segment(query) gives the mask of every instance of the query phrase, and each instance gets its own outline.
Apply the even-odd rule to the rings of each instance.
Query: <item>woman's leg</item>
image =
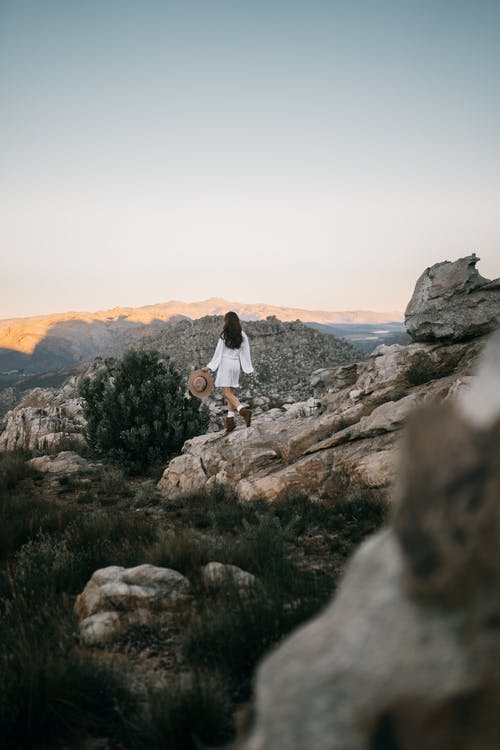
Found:
[[[222,392],[229,406],[229,411],[233,410],[237,410],[240,406],[240,402],[230,387],[223,387]]]

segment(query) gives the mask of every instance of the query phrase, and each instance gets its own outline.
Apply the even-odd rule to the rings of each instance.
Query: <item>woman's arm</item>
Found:
[[[221,362],[223,350],[223,342],[222,338],[219,338],[214,354],[211,360],[207,365],[206,368],[212,371],[216,371],[219,366]]]
[[[243,340],[239,352],[241,366],[244,372],[250,374],[254,372],[254,370],[251,359],[250,348],[249,341],[247,336],[243,331]]]

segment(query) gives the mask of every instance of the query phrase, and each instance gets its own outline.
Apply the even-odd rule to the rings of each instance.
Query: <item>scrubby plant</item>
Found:
[[[21,481],[34,478],[38,473],[26,462],[29,457],[28,453],[22,450],[15,450],[11,451],[0,451],[0,493],[10,492],[15,489]]]
[[[54,535],[60,532],[75,516],[75,511],[70,508],[61,510],[37,498],[20,495],[11,496],[0,494],[0,563],[4,562],[24,544],[35,537],[41,532],[50,535]]]
[[[0,607],[0,638],[3,646],[0,652],[0,734],[4,748],[57,747],[62,740],[79,739],[87,734],[120,733],[122,718],[133,705],[133,701],[118,674],[106,666],[84,657],[75,649],[73,617],[63,600],[47,593],[34,604],[32,592],[16,581],[5,581],[3,587],[3,595]]]
[[[333,587],[331,579],[295,569],[295,576],[289,580],[289,585],[281,589],[269,581],[250,590],[240,591],[229,579],[215,594],[210,590],[204,598],[198,600],[198,611],[191,619],[184,633],[183,644],[184,655],[188,662],[199,668],[220,670],[225,675],[235,700],[246,700],[250,694],[252,674],[259,660],[269,648],[280,640],[295,627],[316,613],[330,598]]]
[[[206,672],[194,671],[176,680],[172,680],[168,686],[150,693],[148,697],[148,716],[129,720],[126,735],[126,746],[138,750],[198,750],[202,748],[218,746],[232,738],[234,732],[231,717],[233,706],[225,677],[220,675],[216,671]]]
[[[19,458],[12,459],[0,485],[0,603],[0,734],[8,747],[51,747],[96,735],[125,750],[200,748],[222,744],[232,738],[234,710],[251,695],[251,683],[256,664],[270,647],[315,613],[331,598],[346,558],[366,534],[373,532],[386,519],[387,505],[372,492],[360,489],[353,480],[335,482],[335,495],[318,502],[296,493],[273,503],[262,501],[240,502],[231,490],[223,486],[185,496],[148,510],[131,512],[115,502],[113,508],[57,505],[32,496],[38,485],[25,483],[25,466]],[[182,671],[146,702],[133,699],[118,677],[96,661],[94,655],[77,642],[77,624],[72,611],[73,596],[81,592],[94,570],[110,565],[134,566],[145,562],[172,568],[187,575],[192,584],[193,604],[179,615],[172,638]],[[240,591],[229,577],[217,587],[203,584],[202,567],[209,561],[234,564],[256,575],[256,586]],[[128,483],[118,470],[92,476],[90,500],[100,503],[100,492],[111,498],[119,497]],[[126,499],[129,506],[155,499],[154,482],[141,482],[137,495]],[[78,491],[80,478],[60,482]],[[171,632],[164,634],[170,644]]]
[[[120,360],[106,359],[102,367],[92,375],[83,379],[79,386],[79,393],[83,400],[83,411],[87,420],[86,435],[90,447],[97,454],[120,466],[131,474],[141,473],[157,462],[163,461],[179,451],[185,440],[204,431],[209,422],[208,410],[197,400],[186,396],[181,376],[170,361],[163,359],[158,351],[130,349]]]

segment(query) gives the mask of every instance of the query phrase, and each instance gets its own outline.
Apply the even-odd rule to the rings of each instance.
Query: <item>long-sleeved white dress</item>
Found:
[[[227,347],[223,339],[219,338],[213,357],[206,367],[212,371],[217,371],[215,383],[215,387],[239,387],[240,365],[244,372],[248,374],[254,371],[251,359],[249,341],[245,332],[242,332],[243,340],[239,349],[232,349]]]

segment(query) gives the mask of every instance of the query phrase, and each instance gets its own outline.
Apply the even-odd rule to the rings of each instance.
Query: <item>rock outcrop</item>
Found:
[[[213,298],[196,303],[186,303],[175,301],[137,308],[125,307],[93,312],[71,312],[34,317],[5,319],[0,321],[0,372],[8,370],[25,370],[30,373],[43,372],[69,366],[82,361],[88,361],[97,356],[118,356],[135,341],[164,329],[171,323],[184,318],[197,319],[206,316],[220,316],[229,310],[235,310],[243,320],[261,320],[274,315],[284,321],[314,321],[318,324],[382,324],[401,320],[401,313],[395,311],[386,313],[367,311],[330,312],[322,310],[308,310],[260,304],[245,304],[218,298]]]
[[[83,430],[85,422],[76,386],[77,379],[73,377],[61,389],[49,388],[38,388],[28,391],[20,403],[5,415],[3,422],[3,429],[0,435],[0,450],[24,449],[29,450],[42,450],[56,446],[67,440],[84,446]]]
[[[99,645],[111,641],[129,626],[149,624],[187,601],[190,595],[190,583],[184,576],[174,570],[145,564],[126,569],[120,566],[111,566],[95,571],[82,593],[77,598],[75,604],[75,612],[81,620],[79,628],[81,640],[87,645]]]
[[[250,339],[252,358],[255,368],[255,376],[252,380],[241,374],[241,399],[252,399],[257,395],[266,397],[259,405],[265,408],[282,405],[287,399],[291,402],[304,400],[310,396],[309,379],[311,372],[322,366],[332,367],[355,362],[363,358],[363,354],[345,339],[319,332],[300,322],[282,322],[273,316],[263,321],[244,321],[243,326]],[[146,344],[158,349],[170,357],[181,372],[188,373],[209,363],[222,329],[223,318],[219,316],[207,316],[198,320],[183,320],[171,325],[160,334],[146,340]],[[223,403],[222,395],[216,392],[210,403]]]
[[[473,254],[455,261],[438,263],[427,269],[418,280],[412,297],[405,312],[405,322],[407,330],[414,341],[461,341],[485,334],[492,331],[500,325],[500,278],[492,281],[482,277],[475,267],[480,258]]]
[[[312,497],[334,495],[347,480],[388,495],[394,478],[401,429],[409,415],[420,404],[454,397],[466,387],[474,363],[486,340],[485,334],[500,318],[500,281],[490,282],[481,278],[475,268],[476,256],[452,262],[438,263],[423,274],[408,308],[416,336],[426,337],[427,321],[434,320],[436,325],[429,341],[404,345],[379,346],[367,359],[333,368],[322,367],[311,374],[309,408],[291,409],[288,415],[281,409],[273,409],[254,418],[249,429],[238,429],[227,436],[220,432],[197,437],[185,444],[182,455],[169,463],[158,486],[165,498],[173,498],[177,494],[200,490],[215,483],[228,484],[235,488],[240,499],[277,499],[291,490],[302,490]]]
[[[92,473],[102,469],[102,464],[94,463],[90,462],[73,451],[62,451],[54,455],[46,455],[33,458],[27,461],[27,464],[39,472],[64,476],[81,472],[88,473]]]
[[[311,416],[290,415],[276,408],[254,419],[250,428],[239,427],[227,437],[221,432],[196,437],[184,445],[182,455],[171,461],[158,485],[165,498],[203,489],[216,483],[232,485],[241,499],[277,499],[291,490],[303,490],[313,498],[333,494],[345,484],[347,475],[360,485],[388,493],[394,477],[400,430],[408,415],[418,404],[435,399],[444,400],[462,377],[467,377],[484,340],[450,345],[417,343],[406,346],[396,345],[379,347],[367,360],[326,372],[313,373],[312,382],[322,406],[322,414],[316,408]]]
[[[366,541],[351,560],[336,599],[320,616],[298,630],[264,660],[258,671],[256,691],[256,721],[249,737],[239,746],[246,750],[331,750],[369,750],[375,748],[458,750],[497,748],[500,735],[500,593],[500,505],[500,337],[487,353],[481,374],[454,400],[415,413],[409,423],[401,451],[400,480],[395,499],[394,525]],[[486,400],[491,408],[477,411],[477,404]]]

